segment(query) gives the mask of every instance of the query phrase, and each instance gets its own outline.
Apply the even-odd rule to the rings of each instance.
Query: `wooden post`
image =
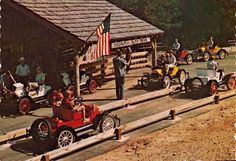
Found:
[[[42,161],[51,161],[49,159],[49,155],[43,155],[41,159],[39,160]]]
[[[171,110],[170,113],[172,121],[173,120],[175,120],[176,112],[175,110]]]
[[[78,54],[77,46],[75,45],[74,49],[75,51],[75,55],[76,55],[75,59],[74,63],[75,61],[75,78],[76,92],[76,96],[79,97],[80,97],[80,58]]]
[[[215,102],[215,104],[219,104],[220,99],[219,94],[216,94],[214,98]]]
[[[115,129],[116,140],[121,140],[121,130],[122,129],[119,128]]]
[[[153,49],[152,58],[152,67],[155,67],[156,66],[157,56],[158,51],[157,47],[158,49],[157,44],[157,36],[154,36],[153,39],[152,45]]]
[[[105,78],[105,74],[106,76],[105,71],[105,56],[103,56],[102,60],[103,58],[103,63],[101,65],[101,70],[102,68],[101,73],[101,81],[103,82]]]

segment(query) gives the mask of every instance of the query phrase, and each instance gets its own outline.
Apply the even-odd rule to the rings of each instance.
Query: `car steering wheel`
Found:
[[[77,97],[75,101],[81,104],[83,100],[83,97]]]

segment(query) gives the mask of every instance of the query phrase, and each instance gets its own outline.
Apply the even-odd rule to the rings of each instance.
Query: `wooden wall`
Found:
[[[56,33],[50,30],[36,21],[32,19],[26,15],[14,9],[6,4],[2,2],[2,13],[1,11],[2,19],[2,26],[1,50],[2,48],[1,56],[2,70],[10,70],[15,74],[15,69],[18,62],[19,57],[24,56],[31,69],[32,77],[34,77],[34,72],[36,64],[41,64],[42,68],[48,75],[49,80],[55,79],[55,78],[59,72],[59,69],[63,67],[63,63],[66,59],[62,55],[69,52],[73,53],[72,43]]]

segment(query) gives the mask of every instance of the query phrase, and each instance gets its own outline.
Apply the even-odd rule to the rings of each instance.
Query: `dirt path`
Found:
[[[213,160],[233,160],[235,156],[235,142],[233,137],[235,132],[233,127],[236,120],[236,113],[235,109],[236,105],[236,98],[232,102],[216,105],[218,107],[212,111],[188,120],[182,122],[166,129],[148,135],[131,141],[127,144],[115,150],[105,154],[89,160],[90,161],[158,161],[167,160],[165,161],[202,160],[206,161]]]

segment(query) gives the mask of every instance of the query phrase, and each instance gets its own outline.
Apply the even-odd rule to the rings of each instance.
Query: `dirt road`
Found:
[[[166,129],[153,133],[149,135],[138,138],[129,142],[125,145],[115,150],[105,154],[89,160],[90,161],[164,161],[162,160],[170,161],[177,160],[175,161],[192,160],[202,160],[206,161],[213,160],[231,160],[235,159],[235,153],[234,128],[234,124],[236,120],[236,110],[235,112],[236,104],[236,99],[223,104],[218,105],[214,110],[199,116],[184,121]]]

